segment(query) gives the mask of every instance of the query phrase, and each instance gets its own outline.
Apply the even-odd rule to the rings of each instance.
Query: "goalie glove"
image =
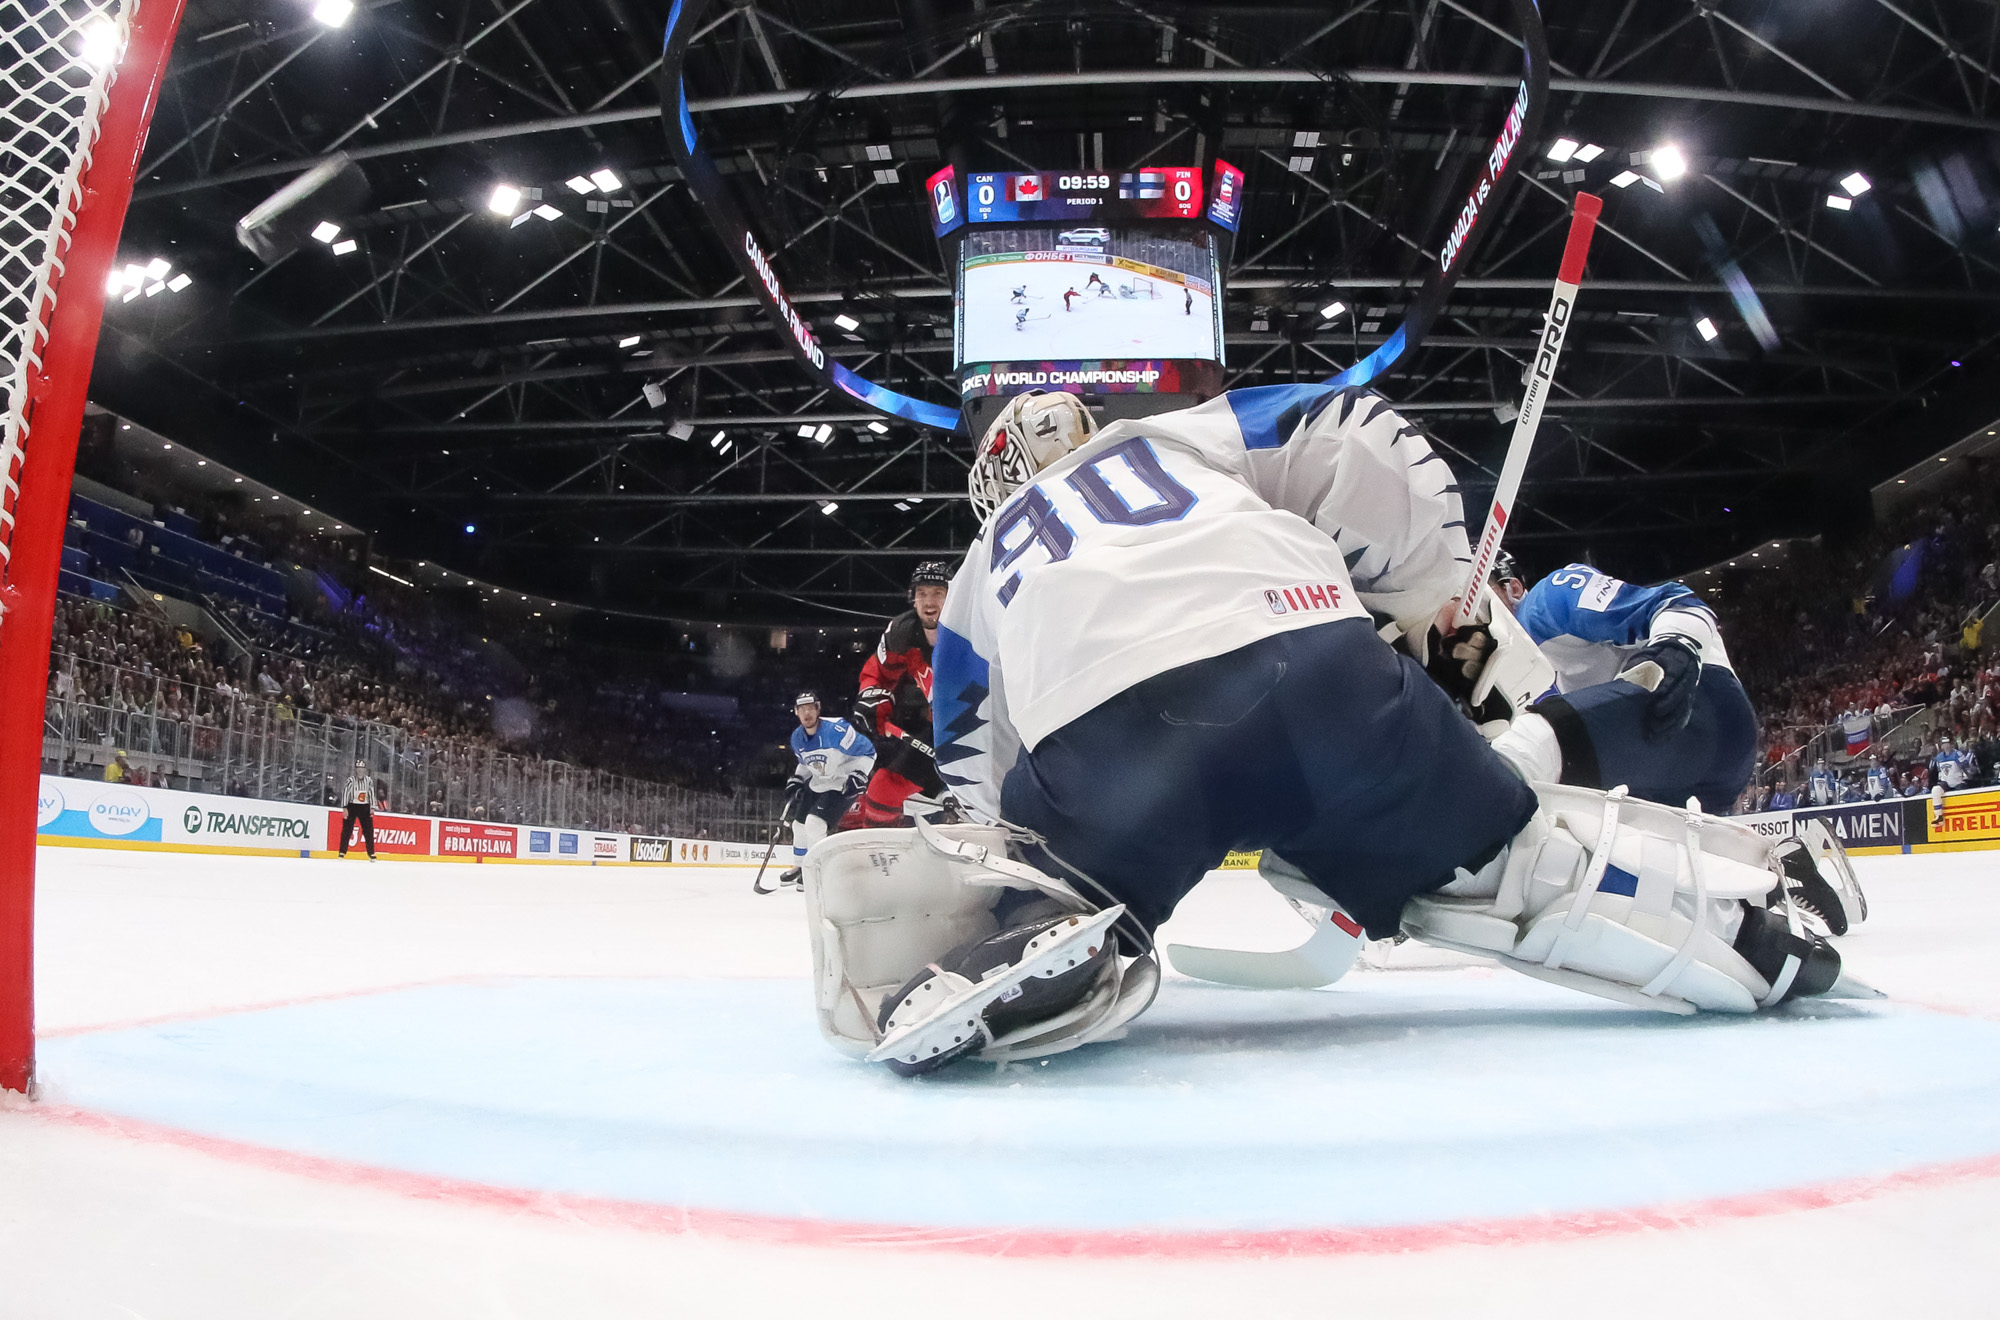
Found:
[[[1556,683],[1554,668],[1490,587],[1486,587],[1472,623],[1445,637],[1432,628],[1428,646],[1419,649],[1419,660],[1433,680],[1458,703],[1489,741],[1505,732],[1515,718]]]

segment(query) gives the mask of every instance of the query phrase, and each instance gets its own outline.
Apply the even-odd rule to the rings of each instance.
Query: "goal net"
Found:
[[[1144,300],[1158,299],[1162,296],[1155,282],[1147,278],[1135,276],[1128,281],[1120,284],[1118,291],[1120,298]]]
[[[33,1080],[32,944],[34,850],[50,630],[66,509],[82,412],[106,290],[148,120],[184,0],[0,0],[0,1088],[29,1091]]]

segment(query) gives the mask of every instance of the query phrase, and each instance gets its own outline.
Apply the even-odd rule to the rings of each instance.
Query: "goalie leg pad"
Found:
[[[945,969],[954,952],[972,949],[1003,931],[1073,913],[1108,926],[1123,909],[1099,913],[1069,885],[1008,857],[1008,831],[997,826],[920,824],[914,829],[859,831],[832,836],[813,848],[804,861],[806,903],[814,961],[816,1014],[823,1036],[842,1052],[866,1058],[882,1043],[890,1016],[901,1029],[908,1020],[886,1008],[907,999],[914,981]],[[1050,1008],[1034,1022],[994,1017],[974,1050],[961,1050],[990,1060],[1036,1057],[1115,1037],[1150,1004],[1158,986],[1158,970],[1150,952],[1133,958],[1127,950],[1096,971],[1076,1003]]]
[[[1404,912],[1403,929],[1415,939],[1498,958],[1521,971],[1610,998],[1677,1013],[1701,1010],[1750,1013],[1801,993],[1821,993],[1839,978],[1838,954],[1803,930],[1775,888],[1782,911],[1767,914],[1776,882],[1767,841],[1732,822],[1635,800],[1626,794],[1538,783],[1539,810],[1504,853],[1477,874],[1463,871],[1441,890],[1413,899]]]

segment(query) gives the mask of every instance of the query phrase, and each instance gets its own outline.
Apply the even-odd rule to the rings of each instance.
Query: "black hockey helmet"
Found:
[[[911,574],[910,585],[912,590],[921,585],[930,585],[949,586],[953,575],[948,564],[944,561],[936,560],[927,560],[918,563]]]

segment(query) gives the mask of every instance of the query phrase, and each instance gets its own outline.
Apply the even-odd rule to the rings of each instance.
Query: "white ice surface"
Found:
[[[967,269],[962,360],[968,363],[1143,359],[1213,359],[1217,356],[1210,296],[1174,281],[1140,276],[1106,263],[1079,260],[1064,262],[1009,262],[978,265]],[[1142,281],[1152,284],[1158,299],[1118,297],[1120,286],[1136,286]],[[1094,272],[1111,287],[1108,295],[1086,284]],[[1015,287],[1027,288],[1025,303],[1010,302]],[[1065,311],[1062,294],[1073,287],[1079,294]],[[1029,316],[1016,328],[1017,313],[1025,309]]]
[[[1018,1316],[1030,1295],[1061,1298],[1058,1314],[1327,1315],[1380,1307],[1395,1315],[1992,1315],[2000,1280],[1991,1244],[2000,1222],[2000,1181],[1970,1176],[1823,1208],[1592,1237],[1380,1255],[1100,1259],[988,1258],[880,1247],[836,1250],[571,1222],[549,1214],[451,1203],[106,1132],[16,1107],[0,1114],[0,1317],[884,1315],[930,1297],[953,1314]],[[491,977],[797,979],[808,966],[796,895],[749,896],[745,873],[250,860],[44,849],[38,979],[50,1057],[175,1017],[210,1031],[225,1011],[418,985],[448,996]],[[1894,996],[1898,1014],[1928,1006],[1980,1026],[2000,1018],[1991,899],[2000,856],[1973,854],[1862,860],[1874,918],[1844,944],[1850,966]],[[1188,900],[1173,939],[1280,948],[1303,930],[1250,876],[1217,876]],[[1330,994],[1362,1005],[1472,996],[1515,981],[1403,948],[1389,962],[1430,962],[1424,969],[1357,972]],[[1514,1134],[1483,1122],[1496,1098],[1441,1061],[1424,1100],[1457,1140],[1505,1146]],[[1339,1116],[1280,1102],[1247,1117],[1264,1132],[1326,1128]],[[1300,1032],[1299,1014],[1235,993],[1246,1035]],[[525,1094],[494,1097],[514,1108],[563,1103],[568,1076],[526,1069]],[[822,1117],[769,1115],[775,1139],[809,1133]],[[1794,1139],[1781,1115],[1748,1118],[1771,1143]],[[1182,996],[1196,1020],[1225,1001]],[[1368,1177],[1395,1182],[1391,1164]]]

